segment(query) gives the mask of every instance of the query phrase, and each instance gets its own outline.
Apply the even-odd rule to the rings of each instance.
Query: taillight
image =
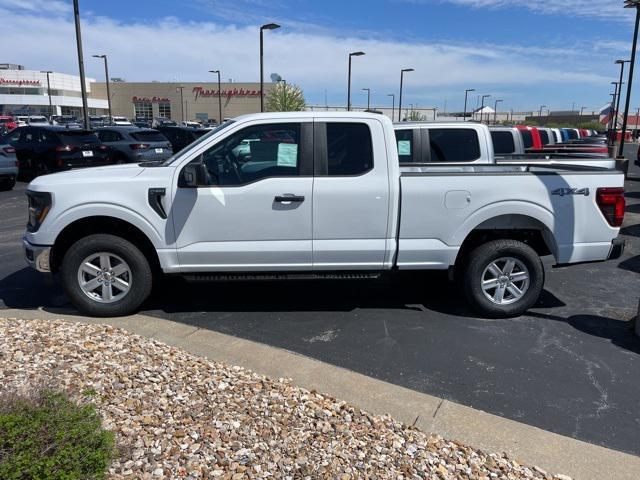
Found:
[[[150,145],[148,144],[130,144],[130,148],[134,150],[143,150],[148,149]]]
[[[107,150],[108,147],[104,145],[99,145],[98,149],[99,148],[101,150]]]
[[[60,145],[55,147],[56,152],[70,152],[74,150],[74,147],[70,145]]]
[[[596,201],[602,213],[609,224],[613,227],[621,227],[624,220],[625,208],[626,204],[624,196],[624,188],[597,188]]]
[[[14,154],[15,152],[16,151],[14,147],[6,147],[2,150],[6,153],[9,154]]]

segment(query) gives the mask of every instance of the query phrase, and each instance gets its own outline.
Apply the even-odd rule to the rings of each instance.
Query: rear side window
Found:
[[[373,156],[371,132],[369,128],[366,124],[358,123],[327,123],[326,127],[327,131],[327,145],[328,175],[333,176],[359,175],[367,172],[373,168]]]
[[[539,131],[538,129],[540,135],[542,144],[544,145],[548,145],[550,143],[548,133],[547,131],[539,129]]]
[[[111,131],[99,131],[97,135],[100,140],[104,142],[114,142],[122,140],[122,136],[119,132]]]
[[[399,160],[400,163],[414,163],[413,140],[413,129],[401,129],[395,131]]]
[[[480,148],[478,136],[476,131],[472,129],[454,128],[449,129],[431,128],[429,132],[431,158],[431,162],[471,162],[480,158]]]
[[[493,141],[494,151],[495,154],[511,154],[515,153],[515,144],[512,132],[506,131],[491,131],[491,136]]]
[[[572,129],[568,129],[567,132],[570,140],[571,139],[577,139],[579,138],[577,133],[576,131]]]
[[[93,133],[88,132],[84,131],[71,131],[67,132],[59,133],[58,135],[62,143],[68,145],[80,145],[96,143],[98,142],[97,136]]]
[[[525,149],[530,148],[533,146],[533,140],[531,132],[528,130],[520,130],[520,134],[521,134],[523,140],[523,144]]]
[[[162,133],[154,131],[143,131],[141,132],[131,133],[131,136],[135,139],[139,141],[152,142],[166,142],[167,140],[165,136]]]

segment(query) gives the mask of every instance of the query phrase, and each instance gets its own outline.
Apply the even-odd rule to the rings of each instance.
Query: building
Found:
[[[80,76],[54,72],[48,74],[44,72],[25,69],[23,65],[5,64],[0,64],[0,115],[68,115],[81,116],[82,104]],[[94,79],[86,78],[86,86],[89,98],[88,103],[89,113],[93,115],[105,114],[107,110],[107,103],[106,99],[91,97],[91,85]]]
[[[220,122],[217,82],[172,83],[160,82],[139,82],[113,81],[109,84],[111,99],[112,115],[130,118],[141,118],[150,119],[162,117],[171,119],[178,122],[185,120],[195,120],[204,121],[212,119]],[[260,83],[238,83],[221,83],[222,119],[260,111]],[[91,98],[96,99],[107,99],[106,84],[102,82],[92,83]],[[274,84],[265,82],[265,96]]]

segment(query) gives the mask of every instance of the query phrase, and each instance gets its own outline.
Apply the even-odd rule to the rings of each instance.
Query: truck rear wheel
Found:
[[[482,245],[477,248],[470,253],[464,276],[464,289],[466,297],[473,308],[483,315],[492,318],[502,318],[520,316],[536,303],[542,291],[544,283],[544,270],[541,259],[535,251],[525,243],[513,240],[495,240]]]
[[[123,316],[133,313],[148,297],[151,292],[153,275],[147,258],[134,244],[120,237],[106,234],[95,234],[83,238],[74,243],[65,254],[60,269],[62,284],[73,305],[81,312],[92,316],[107,317]]]

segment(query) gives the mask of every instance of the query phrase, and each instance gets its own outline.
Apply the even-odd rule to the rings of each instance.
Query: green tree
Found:
[[[299,86],[281,81],[282,82],[277,82],[267,95],[266,100],[266,110],[273,112],[283,112],[304,111],[306,104],[303,93]]]

